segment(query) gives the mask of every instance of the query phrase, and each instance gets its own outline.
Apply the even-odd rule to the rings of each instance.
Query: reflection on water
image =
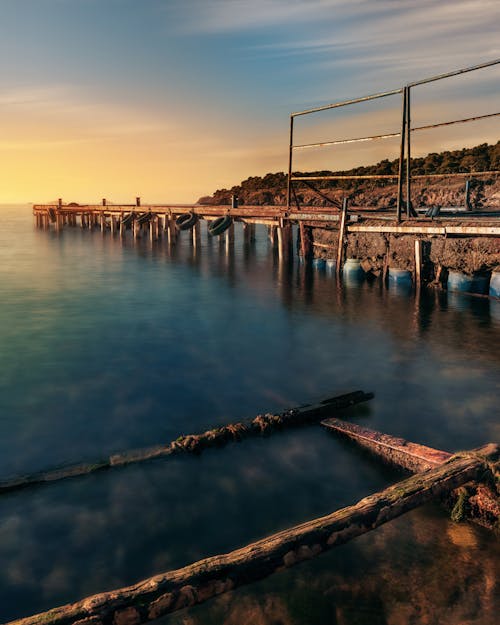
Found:
[[[358,389],[376,391],[375,400],[350,412],[350,417],[372,427],[450,451],[500,439],[500,428],[496,418],[499,383],[500,302],[453,294],[425,292],[416,295],[383,289],[377,282],[338,288],[333,277],[301,266],[280,266],[261,228],[255,244],[244,246],[237,226],[234,244],[208,240],[203,228],[200,247],[183,236],[176,248],[71,229],[60,234],[32,230],[30,210],[1,207],[0,262],[2,297],[0,308],[0,476],[98,457],[118,450],[170,440],[178,435],[268,410],[278,410],[322,396]],[[133,581],[245,543],[350,503],[400,478],[320,428],[305,428],[205,453],[202,457],[169,460],[11,494],[0,498],[0,622]],[[200,607],[164,619],[166,623],[346,624],[369,623],[468,623],[493,625],[498,603],[498,544],[490,534],[472,527],[452,525],[434,506],[413,513],[320,558]]]

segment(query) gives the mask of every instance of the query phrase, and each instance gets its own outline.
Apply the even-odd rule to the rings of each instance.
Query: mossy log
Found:
[[[449,492],[472,480],[481,481],[491,478],[490,462],[498,461],[500,450],[498,445],[491,444],[482,448],[453,456],[440,466],[414,475],[382,491],[364,498],[356,504],[286,530],[227,554],[210,557],[180,569],[155,576],[131,586],[100,594],[33,616],[12,622],[11,625],[135,625],[150,621],[177,610],[203,602],[212,597],[268,576],[351,540],[431,500],[446,496]]]
[[[251,436],[267,435],[275,431],[308,423],[316,422],[338,411],[373,398],[373,393],[366,393],[361,390],[325,399],[314,404],[308,404],[286,410],[278,414],[268,414],[258,415],[254,419],[240,422],[232,423],[197,434],[190,434],[179,437],[175,440],[161,445],[126,451],[92,462],[71,465],[0,480],[0,494],[10,491],[88,474],[117,467],[151,460],[181,453],[200,454],[205,448],[220,447],[230,442],[238,441]]]
[[[451,453],[408,441],[402,438],[392,436],[352,423],[332,418],[323,421],[322,424],[329,429],[348,438],[358,445],[374,454],[385,462],[405,469],[414,473],[436,467],[444,463],[451,457]],[[500,464],[491,464],[493,479],[490,484],[480,483],[470,483],[463,486],[457,491],[452,491],[443,503],[451,512],[451,516],[454,521],[469,520],[482,526],[496,531],[500,529],[500,494],[498,490],[500,483]]]

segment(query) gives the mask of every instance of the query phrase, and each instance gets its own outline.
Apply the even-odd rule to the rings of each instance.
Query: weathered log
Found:
[[[364,498],[356,504],[286,530],[227,554],[210,557],[180,569],[152,577],[131,586],[100,594],[40,614],[14,621],[9,625],[136,625],[150,621],[177,610],[203,602],[212,597],[263,578],[308,559],[367,532],[431,500],[444,496],[450,491],[471,480],[483,480],[491,477],[490,463],[498,459],[500,452],[499,445],[489,444],[482,448],[453,456],[443,464],[433,469],[418,473],[382,491]]]
[[[357,424],[334,418],[329,418],[321,422],[325,427],[351,439],[358,445],[369,450],[390,463],[414,472],[421,471],[436,467],[449,459],[453,454],[435,449],[370,429]]]
[[[84,475],[116,467],[142,462],[180,453],[200,453],[206,448],[223,446],[229,442],[236,441],[252,436],[267,434],[277,430],[309,423],[316,422],[338,410],[344,409],[373,398],[373,393],[366,393],[361,390],[325,399],[315,404],[309,404],[290,409],[278,414],[269,414],[259,415],[252,420],[225,425],[199,434],[188,434],[166,444],[126,451],[92,462],[77,464],[0,480],[0,493]]]
[[[414,473],[436,467],[447,461],[452,454],[385,434],[353,423],[332,418],[323,421],[322,425],[350,439],[386,462],[408,470]],[[467,519],[489,529],[496,530],[500,529],[500,508],[499,493],[496,485],[500,484],[500,466],[492,464],[491,468],[494,478],[491,484],[477,483],[467,484],[457,491],[451,492],[448,498],[443,503],[451,511],[452,517],[456,521]]]

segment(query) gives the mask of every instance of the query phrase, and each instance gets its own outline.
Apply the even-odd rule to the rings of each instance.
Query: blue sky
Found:
[[[122,202],[138,195],[149,201],[195,201],[199,196],[253,175],[286,169],[289,112],[399,86],[410,80],[500,57],[500,5],[499,1],[357,0],[0,0],[0,131],[0,171],[4,172],[0,201],[46,200],[61,196],[88,202],[104,196]],[[500,67],[423,88],[415,96],[415,120],[424,122],[498,111]],[[297,139],[328,139],[399,128],[399,101],[394,99],[301,121]],[[397,156],[397,141],[358,149],[349,148],[310,153],[301,166],[342,168]],[[498,140],[497,119],[423,137],[417,148],[422,152]]]

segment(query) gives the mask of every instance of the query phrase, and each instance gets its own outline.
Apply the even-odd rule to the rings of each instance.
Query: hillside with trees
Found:
[[[424,157],[412,159],[412,175],[443,173],[463,173],[500,170],[500,141],[493,145],[485,143],[471,148],[437,153],[430,153]],[[286,203],[287,175],[283,172],[269,173],[264,176],[253,176],[228,189],[219,189],[210,196],[201,197],[198,202],[202,204],[223,205],[230,204],[232,195],[238,195],[240,204],[251,205],[281,205]],[[347,195],[353,204],[377,207],[392,207],[396,200],[396,180],[354,180],[352,181],[314,181],[314,186],[335,200]],[[417,179],[414,183],[415,196],[414,200],[417,205],[431,202],[444,204],[457,202],[463,192],[464,178]],[[399,161],[385,159],[373,165],[356,167],[348,170],[336,171],[294,172],[295,175],[321,176],[326,175],[393,175],[398,173]],[[498,175],[494,175],[473,179],[471,199],[476,206],[500,205]],[[296,183],[296,191],[300,204],[325,206],[329,203],[303,184]]]

